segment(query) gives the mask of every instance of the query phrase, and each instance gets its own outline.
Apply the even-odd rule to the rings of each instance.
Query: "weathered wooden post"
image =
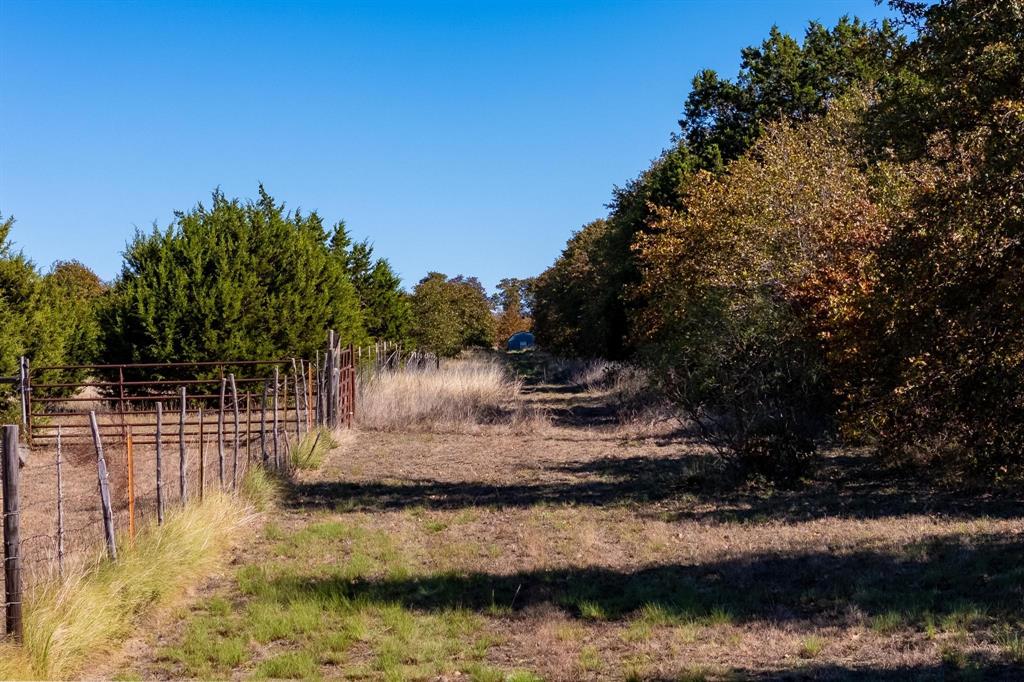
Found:
[[[116,541],[115,537],[107,468],[105,461],[102,442],[97,423],[95,411],[90,411],[90,423],[94,444],[97,454],[98,480],[101,506],[108,556],[113,560],[117,559]]]
[[[246,393],[246,422],[247,426],[246,433],[246,462],[247,466],[251,464],[252,459],[251,455],[252,437],[252,422],[251,399],[251,394],[248,390]]]
[[[237,480],[238,458],[240,446],[240,421],[239,404],[236,381],[233,373],[229,375],[232,400],[234,407],[234,434],[231,485],[233,491],[237,489]]]
[[[183,386],[180,391],[180,399],[181,403],[180,407],[179,430],[179,489],[181,504],[187,503],[187,461],[186,434],[185,430],[187,417],[186,413],[187,403],[186,388]]]
[[[348,369],[349,377],[349,390],[348,421],[348,428],[351,428],[354,420],[356,408],[356,385],[357,377],[352,344],[349,345],[349,365]]]
[[[326,416],[327,427],[336,428],[337,410],[337,395],[335,389],[335,372],[337,361],[335,350],[335,334],[334,330],[329,330],[328,334],[326,368],[326,374],[329,385],[328,392]]]
[[[224,444],[224,419],[227,379],[222,377],[221,382],[217,428],[218,426],[218,460],[219,482],[222,491],[225,485],[225,467]]]
[[[134,476],[133,437],[130,425],[127,429],[125,438],[126,446],[127,493],[128,497],[129,537],[131,541],[134,541],[135,535],[135,499]]]
[[[3,449],[2,458],[4,571],[5,581],[6,633],[20,643],[23,639],[22,578],[20,550],[20,509],[19,486],[20,473],[18,425],[5,425],[3,431]]]
[[[164,520],[164,503],[163,480],[162,451],[162,424],[163,414],[161,401],[155,403],[156,415],[155,450],[156,460],[156,495],[157,517],[158,525],[162,525]]]
[[[260,438],[262,462],[265,468],[268,463],[268,450],[266,440],[266,412],[269,390],[269,379],[264,382],[264,390],[261,398],[260,411],[260,425],[261,423]]]
[[[304,394],[304,392],[301,387],[301,379],[298,364],[295,357],[291,357],[292,371],[292,375],[294,379],[295,406],[296,412],[296,424],[299,425],[299,417],[301,406],[301,399]],[[301,431],[297,431],[297,437],[301,437]]]
[[[300,417],[300,408],[299,404],[300,398],[302,392],[300,386],[297,374],[293,379],[293,385],[295,396],[295,407],[294,422],[296,438],[296,447],[297,447],[302,437]]]
[[[64,573],[65,543],[64,532],[63,482],[62,479],[62,467],[63,463],[62,448],[62,427],[58,424],[57,429],[56,477],[57,497],[56,503],[57,519],[57,554],[59,574],[63,577]]]
[[[21,406],[22,420],[22,426],[26,431],[26,436],[29,436],[28,422],[29,418],[29,395],[28,391],[29,381],[29,361],[25,356],[21,356],[19,360],[19,394]]]
[[[283,409],[281,435],[282,436],[285,448],[289,448],[288,433],[289,422],[288,413],[288,387],[289,383],[287,374],[284,375],[283,382],[283,394],[282,401]],[[286,463],[287,459],[284,460]]]
[[[199,451],[199,501],[202,502],[204,498],[205,488],[205,445],[204,422],[203,411],[201,407],[197,408],[198,419]]]
[[[311,430],[313,426],[313,421],[310,412],[310,407],[313,402],[313,368],[311,364],[307,362],[306,365],[306,381],[305,385],[307,393],[305,404],[306,404],[306,413],[307,431]]]
[[[315,406],[315,421],[318,427],[324,424],[322,399],[323,401],[323,374],[320,359],[320,353],[316,350],[315,357],[315,383],[316,387]]]
[[[290,395],[290,385],[289,376],[286,371],[282,377],[282,385],[281,408],[282,408],[280,429],[283,445],[286,448],[289,441],[290,427],[289,405]]]
[[[279,369],[275,366],[273,379],[274,383],[272,423],[272,442],[273,456],[275,469],[280,469],[278,439],[278,430],[279,422],[278,418],[279,398]]]

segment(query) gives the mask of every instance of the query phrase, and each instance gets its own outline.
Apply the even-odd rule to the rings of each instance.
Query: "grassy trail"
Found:
[[[937,494],[909,480],[897,487],[874,483],[872,462],[859,453],[831,453],[808,486],[792,492],[717,483],[706,451],[685,433],[639,431],[608,425],[601,394],[535,383],[527,387],[527,401],[550,411],[552,426],[519,434],[487,425],[453,433],[363,432],[328,455],[318,472],[306,472],[232,570],[168,628],[148,634],[121,665],[121,678],[297,678],[531,680],[796,678],[849,679],[1017,679],[1024,661],[1021,618],[1024,572],[1024,523],[1019,502]]]

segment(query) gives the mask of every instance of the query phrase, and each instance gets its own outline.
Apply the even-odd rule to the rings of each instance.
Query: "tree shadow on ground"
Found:
[[[247,588],[282,603],[308,599],[321,603],[399,604],[406,608],[423,611],[468,610],[507,617],[527,617],[536,609],[560,608],[570,619],[612,621],[641,618],[654,625],[715,625],[727,623],[781,625],[809,632],[823,626],[867,624],[882,632],[931,627],[958,631],[1009,628],[1019,633],[1024,592],[1024,537],[991,534],[967,537],[934,537],[896,554],[866,549],[837,554],[828,550],[733,557],[697,565],[665,564],[624,571],[601,567],[566,567],[505,573],[466,572],[353,578],[341,567],[328,575],[305,576],[290,572],[278,576],[266,570]]]
[[[962,485],[956,489],[941,487],[920,473],[891,467],[869,453],[855,450],[836,450],[825,454],[816,462],[809,465],[809,479],[792,488],[779,488],[705,474],[701,467],[708,462],[708,456],[603,458],[572,463],[559,467],[561,471],[585,477],[592,476],[636,489],[665,487],[668,497],[682,495],[701,504],[681,505],[661,515],[665,518],[678,520],[687,519],[726,522],[772,520],[807,520],[830,517],[863,519],[910,515],[974,518],[980,517],[1017,518],[1024,514],[1024,497],[1015,489],[970,488]]]
[[[861,453],[839,452],[828,455],[809,484],[789,490],[720,480],[715,472],[708,473],[709,456],[700,454],[612,457],[542,467],[535,471],[536,481],[504,484],[474,481],[447,481],[431,479],[406,479],[399,482],[318,481],[294,484],[288,503],[295,507],[332,508],[342,506],[351,510],[379,511],[419,507],[448,510],[474,506],[523,508],[538,505],[644,505],[641,513],[655,514],[664,520],[701,520],[727,522],[780,520],[799,521],[831,517],[867,519],[909,515],[929,515],[963,518],[1019,518],[1024,508],[1024,500],[1019,491],[1002,492],[940,489],[921,478],[884,469],[875,458]]]
[[[791,670],[765,671],[732,670],[723,679],[754,682],[768,681],[793,682],[805,680],[855,682],[889,682],[964,681],[993,680],[1000,682],[1021,680],[1021,667],[985,655],[976,655],[968,660],[961,666],[943,663],[915,665],[896,665],[884,668],[870,665],[808,664]],[[675,682],[688,678],[684,670],[680,675],[643,677],[645,682]]]

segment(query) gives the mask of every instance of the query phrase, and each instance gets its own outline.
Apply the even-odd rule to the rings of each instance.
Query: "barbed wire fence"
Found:
[[[356,384],[356,352],[352,346],[342,347],[334,331],[328,331],[326,347],[311,359],[249,360],[33,367],[22,357],[17,377],[0,379],[14,385],[21,408],[21,424],[3,426],[2,483],[5,633],[16,641],[23,640],[23,590],[40,580],[71,575],[76,567],[105,554],[116,562],[118,542],[132,542],[139,529],[152,524],[162,525],[169,509],[202,500],[209,490],[236,493],[249,467],[259,466],[287,477],[292,471],[291,450],[314,428],[351,428],[355,414]]]
[[[372,345],[356,347],[355,361],[358,380],[367,381],[387,372],[406,371],[435,371],[441,368],[441,358],[435,353],[414,348],[406,348],[400,343],[381,339]]]

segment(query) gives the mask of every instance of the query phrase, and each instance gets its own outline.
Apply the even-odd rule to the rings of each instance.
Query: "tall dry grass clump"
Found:
[[[27,593],[24,608],[24,644],[0,643],[0,679],[63,679],[74,675],[128,635],[140,615],[149,609],[172,603],[186,592],[187,588],[223,565],[230,549],[254,514],[255,508],[268,506],[276,492],[276,485],[263,471],[253,467],[242,481],[243,497],[209,492],[203,502],[170,511],[163,526],[148,525],[133,540],[120,536],[117,562],[99,554],[68,568],[65,578],[54,576],[32,585]]]
[[[540,417],[526,409],[521,398],[522,381],[514,376],[499,362],[480,358],[468,358],[445,362],[437,370],[411,370],[382,373],[361,382],[357,401],[358,421],[361,427],[378,430],[424,429],[429,430],[460,430],[486,424],[518,425],[527,420],[536,420]]]
[[[328,452],[340,444],[336,434],[326,427],[317,427],[304,435],[301,441],[290,450],[291,463],[293,468],[299,470],[314,470],[319,468]]]

